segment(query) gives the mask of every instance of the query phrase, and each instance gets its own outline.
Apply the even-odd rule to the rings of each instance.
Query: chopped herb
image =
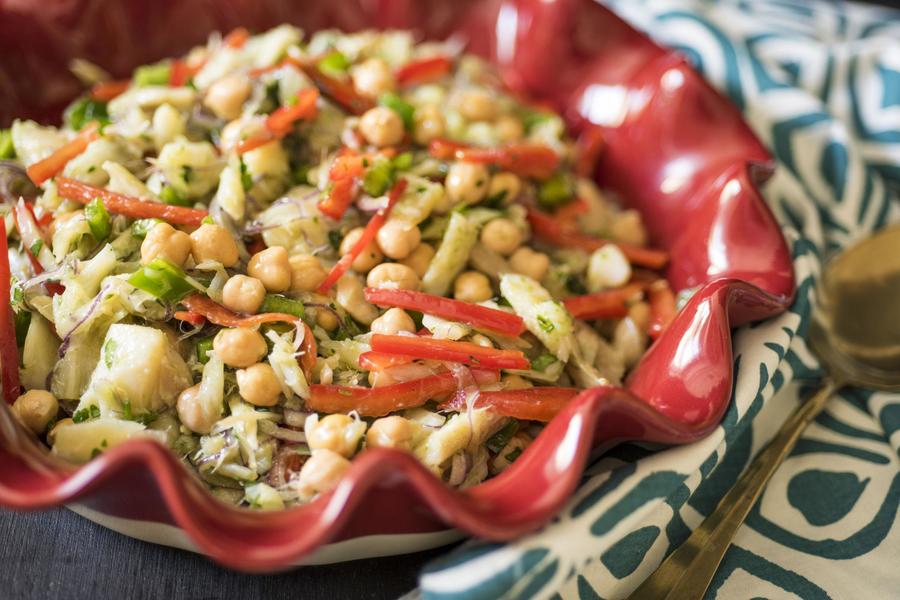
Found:
[[[181,170],[181,178],[185,184],[190,184],[194,177],[194,170],[192,166],[188,165],[182,165]]]
[[[506,202],[505,202],[508,192],[507,190],[501,190],[501,191],[489,197],[481,203],[481,207],[498,210],[504,208]]]
[[[103,353],[104,363],[107,368],[112,368],[113,363],[115,359],[115,353],[117,349],[117,343],[113,339],[109,339],[103,346]]]
[[[347,72],[351,64],[347,57],[342,53],[335,50],[330,53],[320,60],[318,64],[319,69],[329,75],[341,75]]]
[[[158,418],[158,413],[154,411],[149,411],[137,415],[133,413],[130,401],[125,400],[122,401],[123,413],[122,418],[125,420],[137,422],[147,426]]]
[[[29,248],[31,255],[36,257],[40,252],[43,247],[43,241],[39,239],[34,242]]]
[[[392,165],[396,171],[409,169],[412,165],[413,161],[413,155],[409,152],[404,152],[395,157],[392,161]]]
[[[541,183],[538,190],[538,201],[540,205],[546,208],[553,208],[566,203],[574,199],[575,193],[574,183],[571,177],[563,173],[556,173],[548,179]]]
[[[394,111],[402,120],[407,130],[413,129],[415,109],[413,105],[407,102],[393,92],[386,92],[379,97],[378,103]]]
[[[537,320],[538,324],[542,331],[546,333],[550,333],[555,330],[555,324],[543,315],[538,315]]]
[[[557,362],[557,358],[553,355],[548,353],[544,353],[531,361],[531,366],[532,370],[537,371],[543,371],[553,364]]]
[[[250,174],[247,166],[243,159],[240,159],[240,174],[242,187],[245,192],[250,190],[253,186],[253,180]]]
[[[198,361],[202,364],[206,364],[209,360],[208,352],[212,351],[213,347],[213,337],[209,337],[198,340],[196,348],[197,356]]]
[[[331,245],[333,249],[337,251],[341,244],[343,237],[340,231],[334,230],[330,230],[328,233],[329,244]]]
[[[526,132],[530,132],[532,128],[551,119],[555,116],[553,113],[530,109],[526,109],[521,112],[520,116],[524,125]]]
[[[92,450],[90,458],[92,460],[101,454],[101,449],[97,448],[92,449]]]
[[[138,219],[132,223],[132,233],[137,237],[143,239],[150,230],[158,224],[163,222],[162,220],[154,218]]]
[[[519,422],[515,419],[510,419],[500,430],[487,440],[486,445],[489,450],[495,454],[501,452],[502,450],[509,442],[518,430],[519,426]]]
[[[178,206],[190,206],[190,202],[182,195],[171,186],[166,185],[162,188],[159,195],[160,199],[166,204]],[[185,166],[181,168],[184,176],[184,169],[190,169],[190,167]],[[185,181],[187,184],[187,180],[185,177]]]
[[[147,65],[139,67],[134,71],[132,79],[133,84],[138,87],[155,86],[163,86],[169,83],[171,75],[171,65],[167,63],[158,63],[160,64]]]
[[[30,311],[23,309],[15,312],[14,313],[15,328],[17,345],[21,347],[24,346],[25,341],[32,316]]]
[[[74,413],[72,418],[74,423],[79,423],[99,418],[100,416],[100,408],[96,405],[91,405],[83,409],[79,410]]]
[[[295,184],[305,184],[309,183],[309,173],[311,169],[311,166],[307,164],[301,164],[292,170],[292,179]]]
[[[99,242],[107,239],[111,232],[111,218],[105,206],[100,198],[96,198],[84,206],[84,214],[89,226],[91,233],[95,240]]]
[[[578,295],[588,294],[588,290],[580,277],[574,274],[569,274],[566,279],[565,284],[567,290],[572,293]]]
[[[54,417],[50,419],[45,427],[44,432],[48,432],[52,431],[53,427],[57,424],[59,420],[58,417]]]
[[[505,459],[511,462],[515,461],[522,453],[522,448],[516,448],[505,455]]]
[[[208,225],[215,225],[215,221],[214,220],[211,216],[207,215],[201,220],[201,224]]]
[[[88,123],[92,121],[98,121],[102,126],[111,123],[107,110],[106,103],[95,101],[86,96],[72,103],[65,111],[63,117],[64,123],[74,130],[80,130]]]
[[[16,153],[12,138],[11,129],[2,129],[0,132],[0,159],[11,159],[16,157]]]
[[[500,306],[505,306],[510,307],[512,306],[510,302],[504,297],[502,296],[498,296],[496,303]]]
[[[261,111],[267,113],[274,111],[280,106],[280,83],[277,79],[266,83],[265,88],[265,94],[266,102],[263,104],[266,109]]]

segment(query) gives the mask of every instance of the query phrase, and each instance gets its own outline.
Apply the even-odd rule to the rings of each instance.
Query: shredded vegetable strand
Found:
[[[208,213],[206,210],[196,209],[159,203],[135,198],[79,182],[69,178],[59,177],[57,181],[57,192],[62,197],[85,205],[95,198],[100,198],[109,212],[137,219],[158,218],[173,224],[199,226]]]
[[[394,185],[388,196],[388,203],[386,207],[375,214],[368,223],[359,239],[349,252],[339,259],[317,290],[320,293],[324,294],[331,288],[350,267],[354,261],[376,237],[378,231],[387,219],[391,210],[407,187],[407,179],[399,179]]]
[[[15,322],[10,295],[11,275],[8,251],[7,233],[4,219],[0,219],[0,376],[2,376],[3,399],[10,405],[18,398],[20,388],[19,373],[19,357],[16,339]]]
[[[99,137],[100,127],[99,122],[91,121],[81,130],[76,137],[55,151],[48,157],[31,165],[27,170],[28,176],[36,185],[40,185],[60,173],[71,160],[84,152],[90,143]]]

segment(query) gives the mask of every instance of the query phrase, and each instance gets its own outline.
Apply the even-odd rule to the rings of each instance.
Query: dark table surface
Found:
[[[37,513],[16,513],[0,510],[0,598],[13,600],[26,599],[101,599],[134,600],[155,598],[174,599],[263,598],[270,600],[289,598],[293,600],[397,598],[416,587],[416,575],[426,562],[446,552],[446,548],[402,556],[362,560],[332,565],[299,568],[286,573],[266,576],[243,575],[219,567],[203,557],[189,552],[138,541],[103,528],[65,509]]]

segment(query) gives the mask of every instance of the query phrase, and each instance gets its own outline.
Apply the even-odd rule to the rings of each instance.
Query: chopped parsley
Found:
[[[86,96],[72,103],[65,111],[63,118],[65,124],[75,130],[80,130],[88,123],[92,121],[98,121],[102,126],[111,123],[107,110],[106,103],[95,101]]]
[[[501,452],[502,450],[509,442],[518,430],[519,426],[519,422],[514,419],[510,419],[508,423],[496,433],[487,440],[486,445],[489,450],[495,454]]]
[[[96,405],[91,405],[75,412],[72,417],[74,423],[80,423],[99,418],[100,416],[100,408]]]
[[[103,349],[103,355],[104,363],[107,368],[112,368],[112,365],[115,359],[115,353],[117,349],[117,344],[112,338],[104,344]]]
[[[190,206],[190,202],[181,194],[171,186],[166,185],[162,188],[159,195],[160,199],[166,204],[178,206]],[[191,167],[183,166],[182,169],[182,176],[187,184],[188,181],[185,169],[188,169],[187,173],[193,174]]]
[[[557,358],[553,355],[548,353],[544,353],[531,361],[531,366],[532,370],[537,371],[543,371],[556,362],[557,362]]]
[[[522,448],[516,448],[512,450],[512,451],[505,455],[505,459],[511,462],[515,461],[522,453]]]
[[[542,331],[546,333],[552,333],[555,329],[555,324],[546,317],[542,315],[537,315],[537,322]]]
[[[16,157],[16,153],[12,138],[11,129],[2,129],[0,132],[0,159],[11,159]]]
[[[251,175],[246,164],[241,157],[239,164],[240,164],[240,174],[242,187],[245,192],[250,190],[253,186],[253,180]]]
[[[181,170],[181,178],[185,184],[190,184],[194,177],[194,170],[192,166],[188,165],[182,165]]]

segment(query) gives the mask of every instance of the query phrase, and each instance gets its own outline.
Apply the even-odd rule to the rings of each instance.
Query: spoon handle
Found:
[[[633,600],[690,600],[703,598],[732,540],[771,477],[791,451],[806,426],[821,412],[830,396],[842,387],[844,383],[829,381],[812,397],[791,414],[767,446],[754,460],[741,477],[722,499],[715,510],[700,524],[680,547],[661,563],[657,569],[629,598]]]

